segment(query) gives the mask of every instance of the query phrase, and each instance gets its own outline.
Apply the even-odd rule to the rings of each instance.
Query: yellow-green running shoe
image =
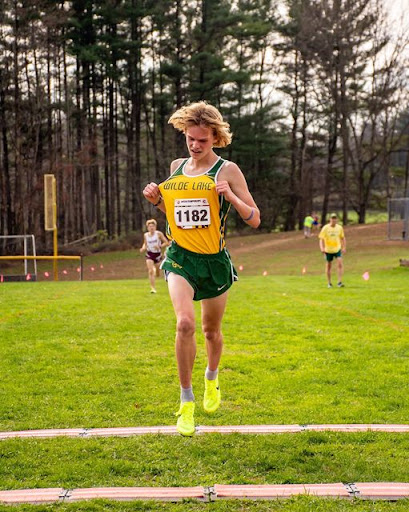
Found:
[[[193,436],[195,429],[194,418],[195,402],[182,402],[180,406],[179,411],[175,414],[180,417],[178,417],[176,428],[179,433],[184,436]]]
[[[217,376],[215,380],[208,380],[205,376],[205,389],[203,403],[204,410],[208,413],[212,413],[216,411],[219,407],[221,402],[221,394],[219,386],[219,381]]]

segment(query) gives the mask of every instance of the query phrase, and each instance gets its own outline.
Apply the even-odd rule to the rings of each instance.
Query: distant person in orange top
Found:
[[[326,263],[326,272],[328,283],[328,288],[332,288],[331,273],[332,262],[334,258],[337,260],[338,282],[337,287],[345,287],[342,281],[343,275],[343,261],[342,256],[346,251],[346,242],[343,227],[337,224],[337,215],[333,212],[330,216],[330,222],[323,227],[319,235],[320,250],[325,255]]]
[[[146,251],[146,262],[151,288],[151,293],[156,293],[155,280],[156,275],[159,275],[159,266],[162,260],[162,248],[169,245],[168,241],[161,231],[156,230],[157,224],[156,219],[151,219],[146,222],[146,226],[148,230],[144,235],[144,241],[142,247],[140,248],[140,252]]]

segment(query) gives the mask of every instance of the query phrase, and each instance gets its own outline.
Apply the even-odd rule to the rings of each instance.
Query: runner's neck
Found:
[[[190,176],[194,176],[204,174],[212,169],[220,157],[214,153],[208,156],[210,157],[195,163],[190,157],[186,163],[184,173]]]

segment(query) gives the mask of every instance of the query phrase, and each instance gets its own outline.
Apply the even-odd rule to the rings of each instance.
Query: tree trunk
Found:
[[[299,54],[298,50],[294,50],[294,72],[293,83],[294,89],[292,109],[292,118],[293,118],[291,134],[291,152],[289,184],[288,199],[287,211],[285,220],[284,229],[286,231],[295,230],[297,209],[298,201],[298,193],[299,185],[297,182],[297,166],[299,151],[297,136],[298,130],[299,106],[300,95],[299,88]]]
[[[337,120],[335,119],[329,135],[328,146],[327,164],[326,168],[324,190],[324,194],[321,217],[321,223],[325,225],[328,212],[329,200],[331,192],[331,187],[333,167],[334,159],[336,152],[338,135],[337,130]]]
[[[15,221],[12,206],[12,195],[10,175],[9,157],[8,125],[6,107],[6,77],[4,77],[3,71],[0,66],[0,119],[2,143],[2,151],[1,160],[3,169],[3,173],[0,173],[4,177],[1,184],[2,198],[1,217],[2,221],[1,230],[3,234],[15,234]],[[4,225],[3,222],[3,218],[5,218]]]

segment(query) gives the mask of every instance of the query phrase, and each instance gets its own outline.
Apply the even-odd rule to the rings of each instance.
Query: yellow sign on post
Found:
[[[44,174],[44,195],[45,231],[54,231],[56,228],[56,181],[54,175],[50,174]]]
[[[57,212],[56,189],[56,180],[54,174],[44,174],[44,203],[45,225],[45,231],[53,231],[53,241],[54,257],[58,256],[57,220]],[[53,269],[54,271],[54,280],[58,281],[58,260],[54,259]]]

